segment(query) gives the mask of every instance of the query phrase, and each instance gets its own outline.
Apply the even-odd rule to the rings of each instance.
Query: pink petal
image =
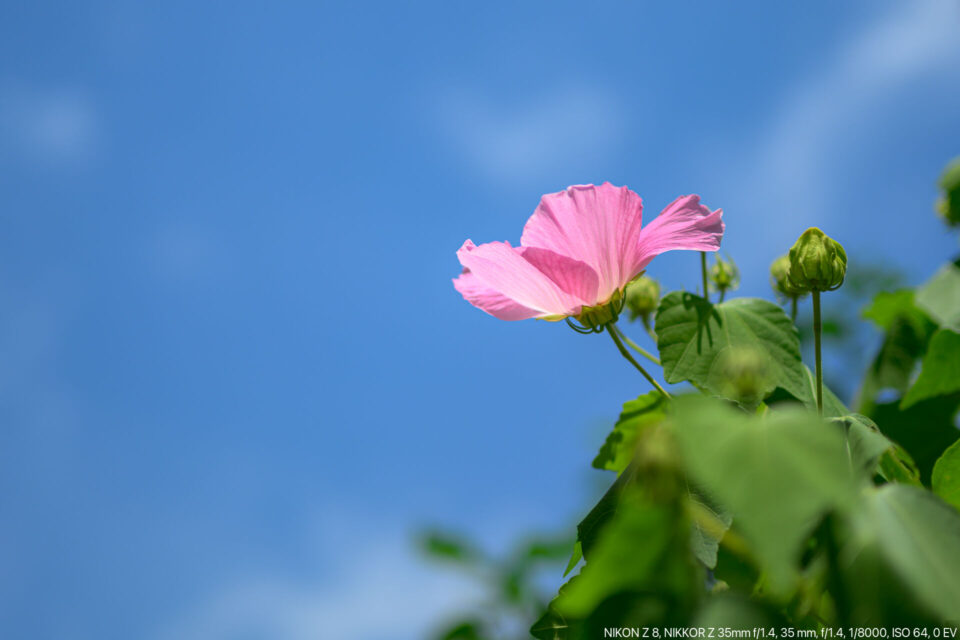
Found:
[[[599,280],[597,273],[589,266],[583,262],[561,255],[549,250],[535,247],[520,247],[516,249],[522,257],[551,279],[562,291],[576,298],[579,303],[588,305],[597,299]]]
[[[605,302],[618,289],[622,287],[637,273],[628,268],[639,260],[637,255],[642,221],[642,199],[627,187],[616,187],[607,182],[599,186],[585,185],[572,186],[563,191],[543,196],[539,205],[526,224],[521,240],[521,246],[546,249],[586,264],[598,274],[599,280],[596,298],[585,301],[589,305]]]
[[[638,273],[643,270],[654,257],[666,251],[677,250],[715,251],[719,249],[725,226],[722,217],[722,208],[712,211],[701,203],[698,195],[680,196],[668,206],[648,225],[641,232],[635,261],[629,270]]]
[[[466,300],[476,307],[501,320],[521,320],[536,317],[540,312],[523,306],[500,293],[482,284],[470,271],[465,269],[461,275],[453,280],[454,287],[461,293]]]
[[[583,302],[579,297],[564,290],[556,281],[563,282],[565,287],[582,289],[585,285],[577,279],[587,280],[589,276],[576,261],[566,260],[559,256],[555,259],[545,254],[532,254],[532,260],[552,272],[548,275],[523,256],[520,249],[501,242],[488,243],[477,246],[468,240],[457,253],[460,262],[483,285],[522,306],[537,311],[539,316],[560,315],[566,316],[578,313]]]

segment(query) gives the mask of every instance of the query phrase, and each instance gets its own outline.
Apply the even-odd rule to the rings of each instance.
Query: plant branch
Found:
[[[609,325],[611,329],[617,331],[618,335],[625,343],[636,351],[641,355],[660,367],[661,363],[659,359],[641,347],[624,334],[617,325]]]
[[[636,360],[627,349],[619,337],[618,332],[613,323],[610,323],[606,326],[610,335],[620,352],[622,356],[626,359],[646,378],[648,382],[656,388],[667,400],[672,399],[670,395]]]

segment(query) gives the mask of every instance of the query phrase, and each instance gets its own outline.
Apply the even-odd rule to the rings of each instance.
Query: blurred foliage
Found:
[[[854,627],[927,629],[960,623],[960,375],[960,264],[949,263],[921,287],[908,288],[890,267],[866,265],[850,262],[843,288],[825,298],[827,361],[848,398],[855,389],[854,412],[826,385],[822,418],[816,411],[813,375],[801,357],[810,334],[804,312],[796,324],[779,305],[751,297],[716,302],[685,292],[667,292],[656,311],[655,338],[666,381],[689,384],[690,391],[668,399],[652,391],[627,402],[592,462],[594,468],[611,473],[609,489],[576,527],[576,541],[526,543],[505,558],[491,559],[463,540],[437,534],[424,537],[423,546],[432,556],[474,573],[489,586],[490,608],[465,614],[437,638],[503,638],[503,616],[525,617],[535,638],[575,640],[604,637],[609,628],[716,626],[743,629],[787,627],[814,631]],[[534,568],[555,563],[556,576],[568,556],[566,573],[581,567],[547,604],[535,588]]]
[[[569,537],[533,536],[520,541],[507,553],[501,556],[485,553],[475,543],[464,536],[438,530],[420,533],[417,540],[419,549],[430,561],[443,564],[466,574],[480,585],[485,595],[473,610],[462,613],[442,627],[433,637],[437,640],[487,640],[491,638],[527,638],[526,628],[531,620],[544,608],[549,596],[541,586],[540,579],[546,571],[556,572],[560,570],[574,548],[574,541]]]
[[[932,472],[932,490],[945,501],[960,509],[960,439],[953,443],[936,462]]]
[[[937,212],[949,226],[960,226],[960,158],[956,158],[947,166],[941,175],[939,185],[942,194],[935,206]]]
[[[622,472],[633,459],[633,453],[638,437],[643,430],[662,421],[666,414],[666,401],[658,391],[652,391],[626,403],[609,436],[592,463],[593,468]]]
[[[826,357],[830,366],[825,370],[825,380],[844,398],[851,398],[858,390],[855,377],[851,372],[860,371],[866,364],[864,357],[875,349],[876,333],[864,329],[861,310],[872,304],[877,296],[889,296],[909,290],[901,290],[905,278],[901,272],[883,262],[871,262],[854,256],[848,263],[844,286],[832,293],[823,310],[823,326],[822,337]],[[806,359],[812,361],[813,336],[811,315],[801,309],[796,321]],[[898,299],[890,303],[902,302]]]

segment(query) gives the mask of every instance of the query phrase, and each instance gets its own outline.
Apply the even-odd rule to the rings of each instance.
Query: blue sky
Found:
[[[464,239],[516,241],[540,195],[573,184],[609,180],[640,192],[651,217],[677,195],[695,192],[727,214],[725,248],[744,270],[743,294],[767,296],[767,265],[813,223],[845,244],[853,260],[886,260],[919,283],[958,247],[931,212],[938,172],[960,149],[960,8],[953,2],[863,2],[843,3],[380,3],[231,4],[7,3],[0,11],[0,523],[0,636],[42,638],[412,638],[476,594],[454,578],[424,567],[411,553],[410,533],[425,522],[460,527],[496,547],[529,530],[566,527],[580,517],[601,480],[587,466],[621,403],[646,389],[603,337],[577,335],[559,324],[499,322],[463,303],[449,282],[459,269],[454,253]],[[696,286],[697,256],[673,254],[656,259],[649,271],[670,287]]]

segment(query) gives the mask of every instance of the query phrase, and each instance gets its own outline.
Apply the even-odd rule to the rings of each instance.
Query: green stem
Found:
[[[791,319],[795,324],[797,313],[797,296],[791,296]]]
[[[610,329],[617,331],[618,335],[625,343],[636,351],[641,355],[660,367],[661,363],[659,359],[641,347],[624,334],[616,325],[610,325]]]
[[[718,302],[721,303],[724,301],[726,289],[722,289],[721,288]]]
[[[648,382],[656,388],[667,400],[672,399],[670,395],[635,359],[626,348],[620,338],[613,322],[607,325],[608,332],[619,350],[622,356],[626,359],[646,378]]]
[[[641,316],[642,323],[647,333],[656,344],[657,338],[656,334],[652,328],[650,324],[649,320],[647,316]]]
[[[822,368],[821,347],[821,323],[820,292],[815,290],[812,292],[813,310],[813,328],[815,343],[816,386],[816,392],[818,413],[822,416],[823,412]]]
[[[700,252],[701,258],[702,286],[703,284],[703,297],[709,302],[708,282],[707,267],[707,261],[706,252]]]

